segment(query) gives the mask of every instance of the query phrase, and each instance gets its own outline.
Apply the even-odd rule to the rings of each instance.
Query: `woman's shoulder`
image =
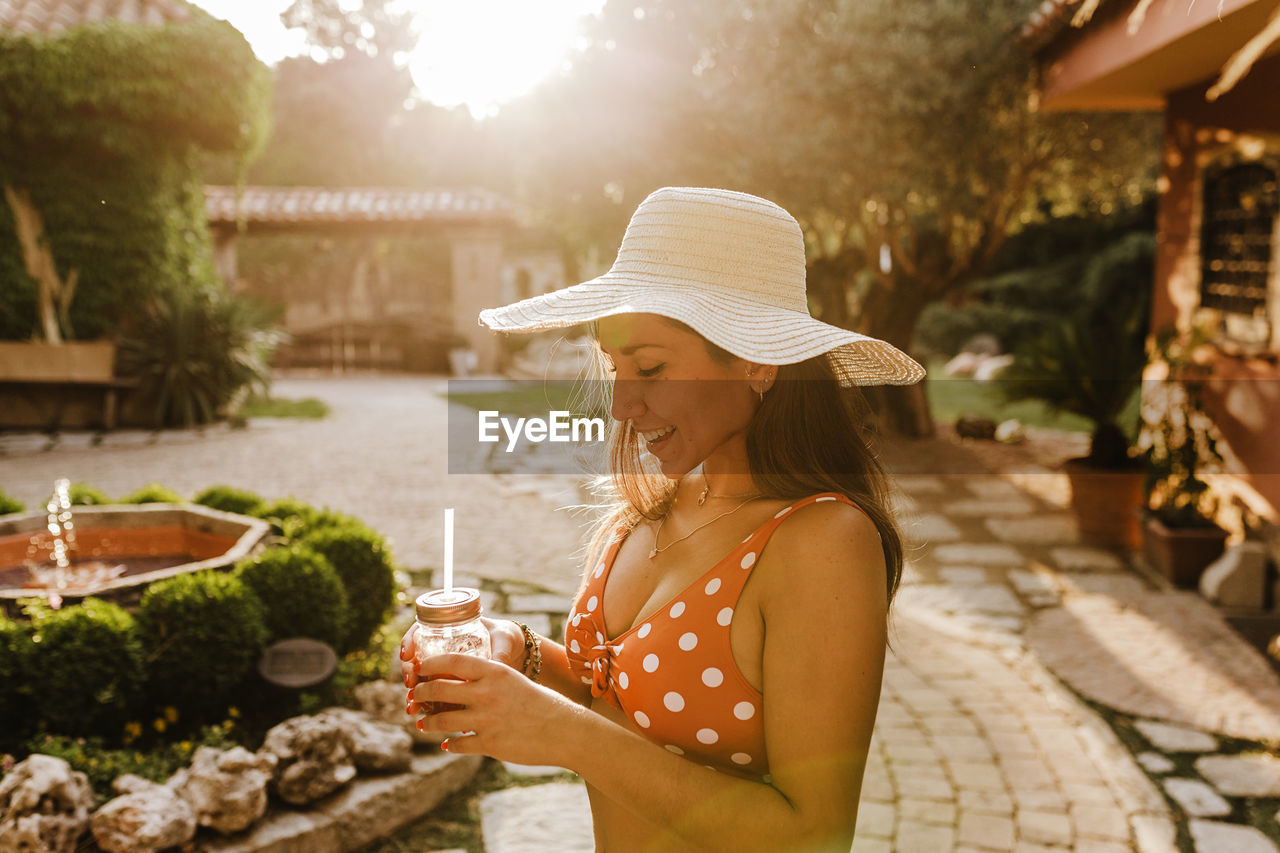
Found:
[[[869,515],[850,499],[838,493],[824,493],[793,502],[782,517],[761,560],[779,566],[778,576],[785,582],[788,577],[795,578],[793,566],[804,565],[807,576],[820,580],[829,573],[832,578],[847,578],[865,573],[849,571],[855,568],[865,569],[868,565],[883,568],[884,555],[879,531]]]

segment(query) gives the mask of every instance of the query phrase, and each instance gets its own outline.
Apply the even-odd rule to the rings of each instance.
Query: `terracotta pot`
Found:
[[[1136,550],[1141,546],[1140,512],[1143,506],[1144,473],[1140,470],[1121,470],[1097,468],[1086,464],[1080,458],[1065,462],[1063,468],[1071,484],[1071,507],[1076,519],[1081,538],[1091,544],[1106,548]]]
[[[1147,519],[1143,529],[1143,554],[1148,565],[1159,572],[1177,587],[1185,589],[1197,589],[1201,575],[1206,567],[1224,553],[1228,532],[1217,526],[1178,528],[1169,528],[1156,518],[1152,517]]]

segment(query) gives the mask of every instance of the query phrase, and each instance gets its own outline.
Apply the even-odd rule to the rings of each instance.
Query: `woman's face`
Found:
[[[662,317],[650,314],[630,314],[604,318],[598,322],[599,346],[613,369],[612,417],[620,421],[630,420],[641,437],[642,445],[660,461],[662,473],[673,479],[683,476],[712,455],[724,456],[729,463],[745,467],[745,431],[755,411],[757,398],[748,373],[755,365],[736,357],[726,361],[713,357],[700,337]]]

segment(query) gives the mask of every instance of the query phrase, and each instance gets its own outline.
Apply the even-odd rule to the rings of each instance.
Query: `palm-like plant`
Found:
[[[136,323],[124,333],[120,346],[119,361],[122,373],[140,379],[142,395],[152,407],[154,423],[159,426],[191,426],[210,422],[222,415],[238,398],[254,389],[265,390],[269,382],[269,358],[283,335],[271,327],[274,317],[256,304],[236,298],[219,288],[197,287],[184,288],[170,287],[153,297]]]

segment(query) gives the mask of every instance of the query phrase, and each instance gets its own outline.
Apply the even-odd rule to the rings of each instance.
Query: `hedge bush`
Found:
[[[34,673],[30,686],[32,716],[51,731],[72,736],[102,735],[116,738],[139,705],[144,679],[144,658],[134,618],[120,606],[90,597],[79,604],[52,611],[44,602],[29,604],[26,612],[31,616],[35,643],[30,672]]]
[[[347,635],[342,651],[350,652],[364,647],[382,624],[395,599],[396,588],[393,563],[385,542],[377,533],[358,521],[353,519],[342,523],[331,524],[316,528],[300,540],[300,544],[313,549],[325,557],[337,572],[346,592],[350,616]]]
[[[237,574],[263,603],[269,642],[290,637],[309,637],[323,641],[338,649],[344,648],[349,615],[346,593],[339,575],[327,559],[311,548],[295,544],[269,549],[258,556],[241,562],[236,568]]]
[[[78,482],[69,487],[69,498],[73,506],[104,505],[113,503],[108,495],[99,489],[83,482]]]
[[[142,487],[120,499],[120,504],[171,503],[184,503],[183,498],[176,492],[158,483],[152,483]]]
[[[2,491],[0,491],[0,515],[23,512],[25,509],[25,505],[18,501],[11,498]]]
[[[22,625],[0,614],[0,743],[9,746],[28,733],[31,723],[28,692],[31,684],[31,660],[35,650],[29,631]]]
[[[239,578],[226,572],[208,570],[179,576],[152,584],[143,595],[136,616],[139,636],[148,660],[147,695],[155,707],[173,706],[186,718],[210,721],[220,718],[232,701],[233,692],[252,671],[268,638],[262,601]]]
[[[325,525],[340,524],[355,520],[326,509],[322,510],[293,497],[289,497],[262,504],[249,514],[267,521],[271,524],[273,532],[291,541],[300,540],[313,530]]]
[[[215,485],[204,490],[193,498],[194,503],[222,511],[245,515],[252,515],[263,503],[261,497],[249,491],[235,488],[225,485]]]

